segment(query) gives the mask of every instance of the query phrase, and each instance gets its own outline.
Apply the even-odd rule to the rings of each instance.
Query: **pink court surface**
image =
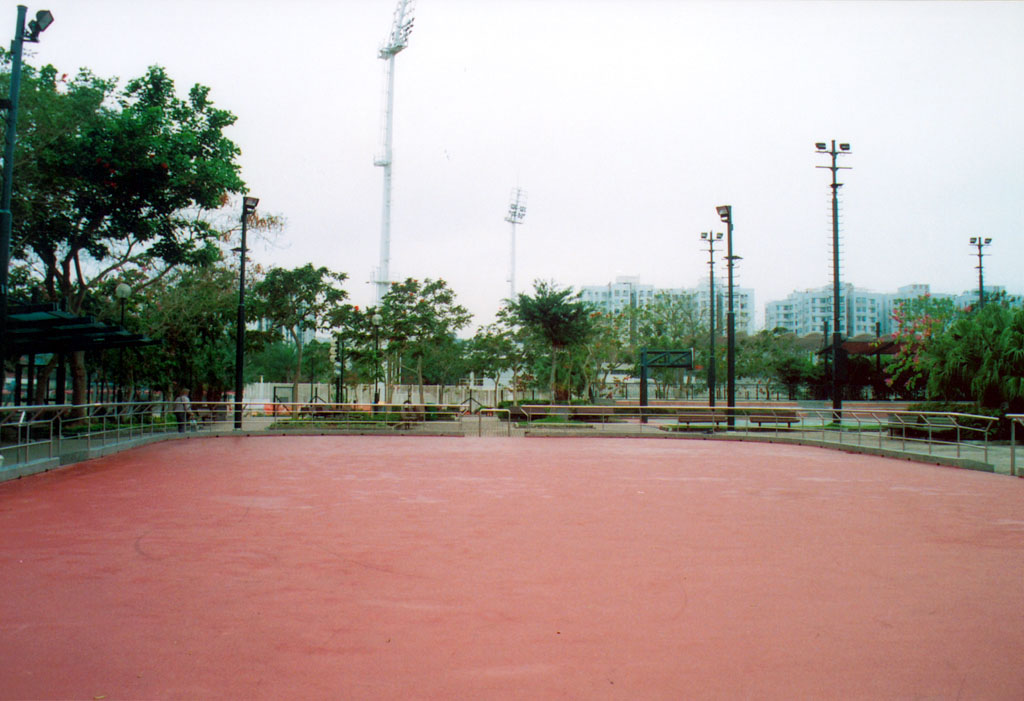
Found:
[[[694,440],[541,438],[228,437],[156,444],[0,486],[0,698],[448,699],[495,698],[1024,699],[1024,480],[805,447]]]

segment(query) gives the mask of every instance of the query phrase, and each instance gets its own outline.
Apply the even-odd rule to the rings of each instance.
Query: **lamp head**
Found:
[[[707,240],[709,237],[709,233],[707,232],[702,232],[701,235],[701,239],[703,240]]]
[[[971,237],[970,240],[970,244],[972,245],[976,245],[978,241],[978,238],[976,237]]]
[[[846,152],[850,151],[850,147],[851,148],[849,143],[842,143],[838,146],[840,146],[840,150]]]
[[[990,244],[992,240],[992,238],[985,238],[984,243],[986,245]]]
[[[243,209],[244,213],[248,215],[255,211],[257,207],[259,202],[259,198],[247,196],[243,198]]]
[[[818,151],[823,151],[827,150],[827,144],[823,142],[817,142],[815,145]]]
[[[722,222],[729,223],[731,222],[731,206],[728,205],[724,206],[719,206],[715,208],[720,217]]]
[[[52,13],[47,10],[41,10],[37,12],[35,19],[29,22],[29,32],[27,37],[27,41],[34,42],[38,41],[39,34],[46,30],[54,21]]]
[[[715,237],[717,241],[722,239],[724,235],[722,232],[718,232]]]
[[[122,282],[117,285],[115,289],[115,294],[116,298],[123,300],[128,298],[132,292],[132,288],[126,283]]]
[[[380,326],[383,320],[383,319],[380,313],[374,313],[371,318],[371,323],[375,326]]]

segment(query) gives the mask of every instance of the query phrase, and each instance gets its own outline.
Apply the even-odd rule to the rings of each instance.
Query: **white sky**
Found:
[[[445,278],[481,324],[490,321],[507,291],[509,225],[502,220],[516,184],[528,192],[528,214],[518,230],[517,284],[522,291],[537,277],[568,285],[603,284],[628,273],[659,287],[695,286],[708,272],[699,232],[722,229],[714,206],[733,205],[739,285],[755,289],[759,320],[765,303],[799,289],[831,284],[830,176],[813,143],[835,139],[853,144],[842,173],[843,282],[883,292],[911,283],[929,283],[936,292],[962,292],[978,284],[969,236],[993,237],[985,263],[985,282],[1024,293],[1017,274],[1024,249],[1024,2],[688,2],[659,0],[417,0],[410,46],[397,56],[391,277]],[[101,76],[138,77],[151,63],[165,66],[182,94],[196,81],[211,87],[214,101],[240,118],[228,134],[242,148],[243,177],[264,211],[283,215],[289,224],[275,247],[254,249],[256,261],[290,267],[311,262],[349,273],[351,301],[365,305],[374,298],[370,278],[378,261],[383,171],[372,164],[381,147],[385,63],[376,56],[389,31],[396,0],[50,0],[28,10],[51,9],[55,19],[28,60],[70,73],[85,65]],[[14,26],[16,3],[3,1],[0,20]]]

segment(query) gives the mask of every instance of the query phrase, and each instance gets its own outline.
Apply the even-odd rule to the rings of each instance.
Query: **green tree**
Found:
[[[185,99],[179,98],[165,70],[155,66],[120,89],[115,80],[101,79],[84,70],[69,81],[51,66],[38,70],[24,65],[13,203],[12,254],[35,271],[46,300],[64,301],[71,312],[81,313],[91,290],[113,276],[128,277],[134,270],[151,282],[179,265],[214,261],[219,255],[214,242],[218,234],[204,216],[226,204],[228,195],[244,190],[236,159],[240,150],[222,132],[236,121],[234,115],[213,105],[208,88],[196,84]],[[84,353],[73,357],[74,401],[81,404],[85,395]]]
[[[424,384],[423,361],[432,346],[454,336],[456,332],[467,325],[472,317],[466,309],[457,303],[455,294],[443,279],[433,280],[428,278],[422,282],[408,277],[404,282],[393,284],[383,298],[380,309],[383,320],[381,329],[388,341],[389,366],[397,371],[401,366],[403,357],[407,356],[414,361],[420,403],[424,403]],[[390,380],[387,384],[386,395],[390,401]],[[391,379],[397,379],[397,375],[393,374]]]
[[[269,326],[271,333],[290,339],[296,348],[295,365],[293,369],[293,396],[298,397],[298,385],[302,378],[304,334],[308,331],[313,333],[338,327],[344,315],[342,304],[348,293],[339,286],[348,278],[345,273],[332,272],[325,267],[314,267],[311,263],[294,269],[271,268],[252,288],[252,319],[263,319]]]
[[[701,313],[695,295],[676,296],[661,293],[654,296],[650,302],[637,309],[637,341],[641,347],[672,350],[692,349],[702,342],[707,333],[708,325],[705,315]],[[666,386],[673,382],[677,383],[682,392],[682,370],[665,368],[652,370],[651,377],[657,384],[659,393],[663,393]]]
[[[261,378],[265,381],[272,382],[281,382],[293,378],[297,351],[295,345],[278,337],[265,344],[247,357],[245,367],[245,382],[255,382]],[[246,335],[247,342],[252,333],[248,331]]]
[[[580,293],[567,289],[559,289],[554,283],[536,280],[532,296],[521,292],[516,299],[507,302],[512,317],[531,334],[545,342],[550,347],[550,366],[549,383],[552,399],[556,401],[568,399],[568,381],[562,392],[555,384],[559,353],[586,342],[590,338],[594,325],[589,309],[580,299]]]
[[[1024,309],[1011,307],[1005,299],[994,299],[975,311],[959,314],[945,332],[932,338],[930,343],[922,350],[922,365],[928,369],[927,393],[930,399],[971,400],[981,407],[993,409],[1008,406],[1018,407],[1024,399],[1024,339]]]
[[[129,323],[136,323],[145,334],[160,342],[159,353],[145,353],[145,360],[140,362],[138,371],[149,383],[172,393],[174,384],[186,384],[195,389],[195,397],[218,400],[233,381],[235,344],[235,322],[238,298],[235,288],[236,272],[220,264],[177,270],[140,289],[129,298],[134,309],[126,317]],[[108,281],[98,289],[112,286],[113,281]]]
[[[586,344],[587,354],[585,369],[587,373],[587,395],[598,393],[608,396],[612,393],[609,383],[609,376],[627,367],[635,362],[635,355],[630,344],[630,312],[608,313],[593,310],[591,317],[593,324],[593,332],[590,342]]]
[[[478,330],[469,343],[469,366],[472,371],[493,381],[496,400],[497,401],[500,376],[503,372],[513,369],[520,355],[513,332],[496,324],[492,324]],[[513,388],[513,401],[515,396]]]
[[[919,395],[927,386],[931,363],[925,351],[935,339],[943,335],[952,324],[958,313],[953,300],[939,299],[926,295],[915,299],[906,301],[899,305],[893,313],[893,320],[896,326],[894,336],[897,352],[886,365],[887,379],[886,384],[901,396],[910,397]]]

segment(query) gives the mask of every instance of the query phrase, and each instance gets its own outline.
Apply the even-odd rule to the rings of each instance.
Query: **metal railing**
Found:
[[[247,405],[243,414],[242,431],[268,433],[366,433],[442,435],[512,436],[515,428],[531,433],[562,433],[575,428],[598,435],[670,433],[716,434],[772,437],[786,436],[828,444],[864,446],[907,453],[960,458],[969,455],[987,463],[997,418],[959,413],[844,408],[838,419],[831,408],[811,408],[792,405],[743,406],[732,409],[689,405],[640,407],[625,405],[524,405],[500,409],[457,404],[347,404],[315,402]],[[113,446],[129,446],[159,437],[234,433],[234,404],[229,402],[194,402],[187,422],[178,424],[170,401],[54,406],[0,407],[0,469],[41,460],[53,460],[91,453]],[[1024,425],[1024,415],[1011,415],[1010,474],[1016,474],[1015,445],[1017,423]]]
[[[234,404],[230,402],[194,402],[185,421],[179,424],[171,401],[76,405],[57,405],[0,407],[0,470],[39,461],[71,461],[68,456],[94,455],[112,446],[129,446],[157,438],[232,433],[234,429]],[[242,419],[242,432],[323,433],[337,432],[448,435],[511,435],[512,424],[508,419],[509,410],[484,408],[474,411],[464,404],[347,404],[314,402],[310,403],[277,403],[246,406]]]
[[[1018,424],[1024,427],[1024,414],[1010,414],[1006,416],[1010,423],[1010,476],[1024,476],[1024,470],[1020,471],[1016,470],[1016,432]]]
[[[597,431],[640,435],[666,431],[717,434],[725,432],[759,435],[786,435],[842,445],[867,446],[910,453],[961,458],[970,453],[987,463],[989,459],[990,440],[999,419],[993,417],[949,412],[908,411],[881,409],[844,409],[837,415],[833,409],[779,405],[752,406],[748,405],[734,408],[685,405],[661,405],[645,407],[617,405],[586,406],[568,405],[526,405],[512,408],[512,416],[524,429],[555,432],[586,426]]]

